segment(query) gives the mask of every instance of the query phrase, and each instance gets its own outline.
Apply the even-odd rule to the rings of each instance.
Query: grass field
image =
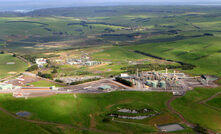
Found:
[[[135,133],[144,133],[157,131],[153,124],[175,123],[180,121],[177,118],[167,112],[167,109],[164,102],[168,100],[172,95],[168,93],[153,93],[131,92],[111,92],[113,93],[101,94],[77,94],[74,98],[73,94],[59,95],[48,97],[31,98],[27,100],[23,99],[18,99],[14,98],[10,95],[0,95],[0,106],[3,107],[9,111],[14,113],[20,111],[28,111],[32,113],[30,119],[61,123],[66,124],[71,124],[76,126],[80,128],[83,127],[106,131],[111,132],[119,132],[126,133],[130,132]],[[127,124],[112,121],[108,122],[101,121],[106,117],[106,114],[110,113],[115,110],[119,107],[125,107],[125,106],[136,109],[143,108],[150,108],[160,112],[161,114],[157,116],[152,118],[139,121],[123,120],[122,121],[130,122]],[[168,118],[169,116],[169,120],[163,120]],[[138,124],[133,124],[134,121]]]
[[[199,6],[194,6],[166,7],[162,6],[158,7],[152,6],[134,6],[132,10],[131,7],[119,7],[105,7],[109,10],[114,11],[107,13],[104,7],[88,8],[72,8],[53,10],[55,9],[45,9],[44,16],[41,11],[34,11],[32,15],[28,13],[15,17],[0,17],[0,44],[5,44],[2,49],[24,52],[32,52],[58,49],[62,49],[60,45],[55,45],[51,46],[51,43],[60,42],[67,48],[79,47],[92,45],[117,44],[130,44],[139,41],[143,42],[166,42],[170,40],[169,37],[174,38],[171,40],[181,40],[176,36],[198,36],[207,33],[211,33],[218,37],[221,37],[219,27],[220,27],[221,17],[215,14],[220,12],[220,10],[217,6],[216,8],[207,6],[203,7]],[[168,38],[162,39],[163,36]],[[39,14],[43,15],[39,18]],[[64,41],[70,41],[68,43]]]
[[[207,102],[207,104],[208,104],[217,108],[221,110],[221,102],[220,104],[221,100],[221,95],[220,95],[215,98]]]
[[[216,37],[201,37],[199,38],[182,40],[182,41],[163,43],[145,44],[141,45],[126,47],[125,49],[139,50],[143,52],[149,53],[153,55],[159,56],[164,58],[169,59],[180,61],[196,65],[196,68],[193,70],[189,70],[188,72],[196,75],[203,74],[211,74],[219,76],[221,76],[221,72],[217,67],[221,65],[219,61],[220,61],[221,56],[219,52],[219,50],[221,50],[219,43],[221,41],[220,38]]]
[[[219,37],[200,37],[198,38],[181,40],[181,41],[162,43],[148,43],[129,46],[109,48],[101,52],[96,53],[92,55],[95,59],[104,59],[102,60],[108,59],[114,61],[120,61],[125,63],[126,62],[141,59],[148,59],[149,57],[133,52],[136,50],[147,53],[152,55],[161,57],[170,60],[181,61],[183,62],[192,64],[196,66],[197,67],[192,70],[186,70],[184,71],[188,73],[194,75],[209,74],[214,75],[221,76],[221,70],[217,67],[221,66],[220,59],[221,61],[221,53],[218,51],[221,51],[221,48],[219,44],[221,40]]]
[[[193,123],[199,123],[201,126],[215,130],[220,133],[221,129],[221,114],[220,112],[210,108],[203,104],[199,104],[201,100],[207,99],[208,98],[217,92],[221,90],[220,88],[213,89],[201,88],[196,88],[195,90],[187,92],[186,96],[180,98],[176,100],[172,103],[173,107],[178,111],[189,121]],[[217,100],[214,104],[214,100],[211,100],[209,103],[217,106],[219,102]]]
[[[5,77],[10,76],[10,74],[14,74],[22,72],[24,72],[28,66],[25,62],[22,61],[15,57],[14,57],[10,54],[0,54],[0,62],[1,60],[0,67],[0,78],[4,78]],[[7,64],[8,62],[12,62],[14,64],[9,65],[11,64]]]
[[[36,87],[50,87],[54,86],[59,87],[63,87],[63,85],[62,85],[48,81],[44,80],[40,80],[40,81],[33,82],[28,84],[28,85],[32,85]]]
[[[58,77],[69,76],[100,75],[107,76],[116,75],[125,71],[120,68],[129,66],[129,61],[135,62],[146,60],[145,63],[169,64],[162,60],[157,60],[141,54],[133,52],[138,51],[169,60],[180,61],[197,66],[192,70],[181,70],[191,75],[211,74],[221,77],[221,44],[221,27],[220,7],[200,6],[181,6],[176,7],[172,6],[156,7],[149,6],[117,7],[76,8],[48,9],[33,12],[31,18],[28,14],[18,17],[0,17],[0,48],[9,51],[15,51],[21,54],[43,52],[51,50],[75,48],[89,46],[90,48],[82,49],[90,52],[95,51],[91,56],[94,60],[103,61],[110,61],[112,64],[92,68],[86,67],[75,67],[67,65],[58,66]],[[32,113],[31,119],[75,125],[79,127],[91,128],[110,132],[135,133],[145,133],[158,131],[153,124],[163,124],[181,122],[175,116],[170,114],[165,107],[165,102],[173,96],[168,93],[119,92],[104,94],[77,94],[77,99],[72,95],[59,95],[41,98],[21,99],[12,98],[11,95],[0,95],[0,105],[13,113],[20,111],[28,111]],[[211,89],[198,88],[192,91],[187,92],[186,96],[179,98],[173,102],[173,107],[183,115],[187,120],[193,123],[198,123],[203,127],[212,129],[221,132],[221,113],[203,104],[199,104],[200,101],[209,97],[221,90],[221,88]],[[140,121],[121,120],[129,123],[121,123],[112,121],[105,123],[102,121],[108,113],[116,111],[116,108],[123,105],[135,108],[146,107],[150,107],[158,111],[162,111],[161,114],[153,118]],[[19,134],[26,126],[30,128],[27,133],[34,129],[33,133],[94,133],[86,131],[39,126],[20,121],[18,123],[4,114],[0,116],[0,120],[5,121],[10,120],[6,123],[16,126],[10,131],[6,126],[0,126],[3,131],[13,133],[15,129]],[[0,57],[0,78],[9,76],[9,72],[23,72],[28,65],[8,54],[2,54]],[[220,101],[220,95],[206,103],[221,110]],[[43,81],[31,83],[35,86],[52,86],[54,83]],[[15,62],[15,65],[6,65],[7,62]],[[188,128],[184,133],[188,132],[193,133]],[[144,125],[133,124],[134,122],[144,124]],[[107,47],[97,47],[98,44]],[[68,55],[73,55],[71,50]],[[19,123],[23,125],[20,128]]]
[[[44,132],[40,126],[28,123],[27,122],[16,119],[13,118],[2,112],[0,112],[0,118],[1,122],[0,120],[1,126],[0,124],[1,133],[16,134],[31,134],[29,133],[37,134],[41,133],[42,134],[46,134],[46,132]]]
[[[3,112],[0,112],[0,120],[1,126],[0,124],[1,133],[8,134],[74,134],[95,134],[94,132],[90,132],[86,130],[81,130],[70,128],[65,128],[59,127],[61,128],[54,126],[42,125],[38,125],[17,119],[15,119]],[[96,134],[98,133],[97,131]]]

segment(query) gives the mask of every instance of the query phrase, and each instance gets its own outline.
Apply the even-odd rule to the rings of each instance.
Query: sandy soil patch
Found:
[[[8,72],[8,74],[16,74],[18,72]]]

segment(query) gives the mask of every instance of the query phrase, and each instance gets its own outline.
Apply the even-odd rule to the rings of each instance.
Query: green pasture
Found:
[[[47,132],[46,132],[39,126],[34,124],[28,123],[28,122],[17,119],[15,119],[5,113],[1,111],[0,112],[0,120],[1,126],[0,124],[1,133],[14,134],[31,134],[29,133],[35,134],[39,134],[39,133],[43,134],[47,134]]]
[[[24,62],[17,58],[12,56],[11,54],[0,54],[0,62],[1,60],[0,67],[0,78],[4,78],[5,77],[10,76],[10,72],[18,73],[23,72],[25,71],[28,65]],[[13,62],[16,63],[11,65],[7,64],[9,62]]]
[[[150,57],[144,55],[138,54],[134,52],[136,50],[147,53],[152,55],[161,57],[170,60],[180,61],[191,64],[196,65],[196,66],[197,67],[192,70],[183,70],[186,72],[194,75],[209,74],[214,75],[221,76],[221,71],[218,66],[221,66],[221,48],[220,44],[221,40],[219,37],[199,37],[197,38],[187,39],[174,42],[158,43],[151,43],[139,44],[130,46],[118,47],[107,48],[100,52],[98,52],[91,55],[95,59],[109,61],[117,62],[126,63],[129,61],[133,61],[141,59],[149,58]]]
[[[145,58],[145,56],[138,54],[137,54],[133,52],[128,49],[126,49],[123,47],[111,47],[113,48],[108,48],[103,51],[96,53],[92,54],[92,57],[95,59],[109,61],[115,61],[113,62],[121,61],[126,62]]]
[[[220,132],[221,130],[221,113],[203,104],[200,104],[200,100],[201,101],[208,98],[217,92],[221,91],[221,89],[219,88],[212,89],[204,88],[196,88],[195,90],[187,92],[187,94],[183,97],[179,98],[172,103],[172,106],[184,116],[184,118],[191,122],[196,124],[197,123],[201,125],[203,127],[212,129],[218,131],[216,132]],[[217,102],[216,100],[215,105],[218,105]],[[214,105],[214,101],[209,103],[213,103]]]
[[[85,130],[82,130],[70,128],[64,128],[48,125],[39,125],[35,124],[25,121],[18,119],[16,119],[1,111],[0,112],[0,120],[1,126],[0,124],[1,133],[8,134],[74,134],[98,134],[98,132],[93,132]]]
[[[219,37],[200,37],[198,38],[188,39],[174,42],[160,43],[149,43],[137,45],[122,47],[120,48],[123,50],[121,54],[127,57],[123,59],[128,59],[131,55],[135,55],[138,57],[139,54],[134,53],[133,51],[136,50],[147,53],[152,55],[161,57],[170,60],[180,61],[191,64],[196,65],[196,69],[184,71],[195,75],[206,74],[211,74],[219,76],[221,76],[221,70],[217,67],[221,66],[221,62],[219,62],[221,59],[221,53],[218,51],[221,51],[221,47],[220,47],[219,43],[221,40]],[[100,57],[103,57],[102,58],[109,55],[110,59],[114,58],[114,56],[110,56],[107,49],[107,54],[105,50]],[[130,52],[132,54],[125,55],[124,51]],[[144,58],[143,54],[142,56],[141,54],[142,58]],[[114,53],[111,54],[114,55]]]
[[[40,80],[40,81],[33,82],[28,84],[28,85],[32,85],[36,87],[50,87],[54,86],[59,87],[63,87],[63,85],[62,85],[48,81],[44,80]]]
[[[221,95],[218,96],[207,102],[207,104],[208,104],[221,110],[221,102],[220,104],[221,100]]]
[[[114,110],[115,111],[118,106],[122,106],[126,105],[128,109],[128,107],[135,108],[150,108],[160,112],[163,115],[159,114],[162,116],[167,113],[167,109],[164,102],[171,98],[172,95],[168,93],[155,93],[133,92],[111,92],[113,93],[101,94],[75,94],[77,95],[69,94],[59,95],[47,97],[42,97],[26,99],[19,99],[13,98],[10,94],[0,95],[0,106],[4,108],[13,113],[20,111],[26,111],[31,112],[31,119],[38,120],[74,125],[80,128],[83,127],[96,129],[111,132],[120,132],[125,133],[130,132],[135,133],[144,133],[157,131],[153,124],[148,121],[155,120],[155,117],[142,121],[136,122],[142,125],[132,123],[134,121],[128,120],[123,120],[131,123],[126,124],[112,121],[106,123],[102,121],[106,116],[106,114],[110,113]]]

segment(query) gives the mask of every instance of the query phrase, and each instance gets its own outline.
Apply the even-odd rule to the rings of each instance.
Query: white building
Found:
[[[75,61],[68,61],[67,63],[71,65],[78,65],[79,63]]]
[[[39,58],[35,60],[37,65],[39,66],[37,67],[43,67],[46,63],[47,65],[47,60],[43,58]]]
[[[121,73],[120,77],[122,78],[126,78],[131,77],[126,73]]]
[[[4,90],[2,91],[7,90],[20,89],[22,87],[11,85],[13,84],[0,83],[0,91]]]
[[[98,61],[86,61],[88,62],[83,63],[88,66],[92,66],[97,65],[102,63]]]

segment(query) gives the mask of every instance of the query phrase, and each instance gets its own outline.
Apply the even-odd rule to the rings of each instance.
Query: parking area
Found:
[[[123,85],[116,83],[111,80],[107,79],[103,79],[101,80],[95,81],[86,83],[73,86],[66,87],[62,88],[59,88],[59,91],[76,92],[83,93],[97,93],[108,92],[115,91],[119,90],[126,89]]]

